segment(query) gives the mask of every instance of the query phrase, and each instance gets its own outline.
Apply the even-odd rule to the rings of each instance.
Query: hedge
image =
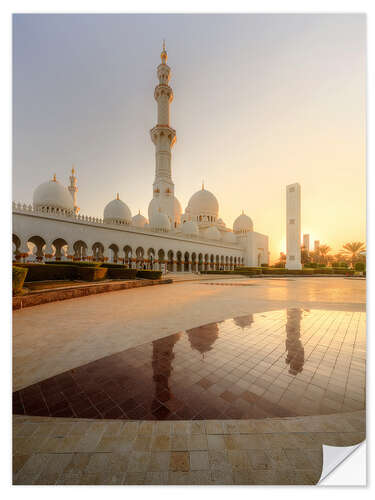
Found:
[[[106,268],[91,266],[93,267],[81,266],[83,267],[78,266],[77,269],[78,273],[78,277],[80,280],[87,281],[99,281],[105,279],[108,271],[108,269]]]
[[[13,266],[12,269],[12,291],[13,295],[20,293],[22,290],[25,279],[29,269],[21,267]]]
[[[202,274],[213,274],[211,275],[219,274],[223,274],[227,275],[230,274],[238,274],[238,273],[232,270],[233,271],[227,270],[214,271],[210,270],[203,270],[199,272]]]
[[[138,270],[137,274],[136,275],[137,278],[152,279],[160,279],[162,274],[162,271],[148,270]]]
[[[299,270],[295,270],[287,269],[287,274],[292,275],[312,275],[314,274],[314,270],[312,269],[307,269],[306,268]]]
[[[280,274],[280,275],[289,273],[288,272],[288,270],[284,268],[263,268],[262,271],[262,273],[267,275],[276,274]]]
[[[333,274],[333,269],[331,268],[315,268],[314,270],[314,274]]]
[[[64,265],[64,266],[52,264],[49,265],[33,263],[21,263],[16,266],[28,269],[27,278],[26,282],[40,281],[55,280],[73,280],[77,278],[77,272],[78,266],[70,265]]]
[[[107,277],[111,279],[121,279],[125,280],[130,279],[135,279],[137,274],[137,269],[121,268],[114,268],[110,267],[106,269],[108,270],[107,274]],[[103,266],[102,269],[103,269],[107,268]]]
[[[102,262],[101,267],[110,268],[126,268],[128,267],[123,264],[113,263],[103,263]]]
[[[349,275],[353,275],[354,274],[354,270],[346,268],[345,268],[339,267],[341,268],[332,268],[333,270],[333,274]]]
[[[99,267],[103,265],[103,263],[102,262],[98,262],[78,261],[46,261],[45,264],[54,265],[66,265],[70,266],[91,267]]]

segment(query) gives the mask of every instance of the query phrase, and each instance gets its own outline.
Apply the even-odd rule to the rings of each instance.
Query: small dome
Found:
[[[132,225],[139,228],[144,228],[148,222],[146,218],[139,212],[139,213],[132,217]]]
[[[45,207],[50,208],[56,208],[74,212],[74,205],[72,197],[68,189],[59,182],[54,175],[52,180],[42,183],[34,190],[33,197],[33,204],[35,208],[41,208]]]
[[[132,217],[131,212],[128,206],[121,200],[117,194],[117,198],[111,201],[105,206],[103,218],[105,223],[111,223],[113,222],[129,224],[132,222]]]
[[[187,209],[191,215],[192,219],[193,218],[206,215],[212,217],[217,218],[219,210],[219,206],[218,202],[216,198],[211,192],[207,190],[202,185],[202,190],[198,191],[190,198]]]
[[[239,217],[238,216],[234,222],[233,227],[233,231],[236,233],[245,233],[251,231],[253,231],[253,223],[250,217],[249,217],[242,212],[242,213]]]
[[[220,218],[217,220],[217,225],[221,227],[226,227],[226,225],[224,221]]]
[[[199,231],[197,225],[194,221],[188,221],[184,223],[183,223],[181,227],[182,232],[186,235],[193,236],[197,236],[199,235]]]
[[[206,238],[212,240],[220,240],[222,239],[220,231],[214,226],[212,226],[210,227],[204,231],[203,235],[205,239]]]
[[[230,231],[224,233],[224,238],[223,236],[224,241],[228,242],[229,243],[235,243],[237,241],[234,233]]]
[[[150,220],[150,227],[154,230],[168,232],[166,231],[170,231],[171,227],[169,219],[167,215],[161,212],[158,212],[152,216]]]

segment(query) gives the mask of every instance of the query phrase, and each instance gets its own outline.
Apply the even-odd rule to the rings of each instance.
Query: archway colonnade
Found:
[[[99,241],[89,242],[78,239],[70,242],[60,236],[51,241],[47,241],[39,235],[32,235],[21,242],[21,238],[17,234],[13,234],[12,242],[13,248],[12,254],[14,261],[43,262],[49,260],[93,261],[97,261],[123,264],[130,268],[165,270],[172,272],[196,272],[207,271],[232,270],[236,267],[244,265],[244,258],[230,254],[216,253],[206,253],[194,251],[173,250],[167,247],[161,248],[134,246],[127,244],[122,246],[116,243],[106,245]]]

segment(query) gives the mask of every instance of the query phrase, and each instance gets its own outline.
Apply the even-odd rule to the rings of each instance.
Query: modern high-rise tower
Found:
[[[303,237],[303,246],[305,251],[309,251],[310,249],[310,235],[308,234],[304,234]]]
[[[301,188],[299,183],[297,183],[286,186],[286,215],[287,219],[286,222],[287,226],[286,233],[286,242],[287,246],[286,265],[287,269],[302,269],[301,258]]]
[[[150,132],[151,138],[155,146],[155,177],[153,185],[153,199],[150,203],[148,211],[150,220],[157,212],[161,212],[168,216],[171,226],[174,227],[180,222],[181,208],[179,203],[174,194],[174,184],[172,180],[171,167],[171,150],[176,140],[176,132],[170,125],[170,104],[173,99],[173,91],[169,84],[171,72],[170,68],[167,64],[167,53],[165,47],[165,42],[163,42],[163,48],[161,54],[161,63],[157,68],[157,74],[159,82],[154,91],[154,97],[157,102],[157,125]]]

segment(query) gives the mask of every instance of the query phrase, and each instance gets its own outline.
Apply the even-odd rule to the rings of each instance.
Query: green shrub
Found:
[[[288,270],[284,268],[263,268],[262,271],[263,274],[270,275],[276,275],[287,274]]]
[[[336,268],[336,267],[331,269],[333,269],[333,274],[348,275],[353,275],[354,271],[355,270],[344,268],[340,268],[342,267]]]
[[[73,266],[88,267],[99,267],[103,265],[103,263],[102,262],[98,262],[78,261],[46,261],[45,264],[54,265],[66,265],[70,266],[75,265]]]
[[[162,271],[150,270],[138,270],[137,274],[136,275],[137,278],[150,279],[157,280],[155,279],[160,279],[162,275]]]
[[[137,274],[137,269],[130,269],[123,266],[122,267],[124,268],[111,267],[107,268],[107,267],[102,266],[102,269],[106,268],[108,269],[107,276],[108,278],[113,279],[121,279],[126,280],[131,279],[135,279]]]
[[[77,278],[77,271],[78,267],[73,265],[64,265],[64,266],[52,264],[48,265],[36,263],[21,263],[16,266],[29,269],[28,270],[26,282],[31,282],[36,281],[59,280],[73,280]]]
[[[237,267],[239,268],[235,268],[234,271],[230,271],[235,274],[248,275],[255,275],[262,274],[262,269],[264,268],[258,267]]]
[[[314,274],[314,270],[312,269],[304,268],[300,270],[292,270],[288,269],[287,272],[287,274],[292,275],[312,275]]]
[[[365,271],[365,263],[363,262],[357,262],[355,265],[355,271],[357,271],[361,272]]]
[[[101,267],[110,268],[129,268],[126,265],[117,263],[102,263]]]
[[[308,265],[309,268],[313,268],[313,269],[318,267],[318,264],[314,262],[310,262],[309,264],[306,264],[306,266]]]
[[[78,277],[80,280],[87,281],[99,281],[105,279],[108,271],[108,269],[106,268],[91,266],[93,267],[81,266],[83,267],[79,266],[77,267],[78,273]]]
[[[201,274],[235,274],[239,274],[238,272],[231,270],[233,271],[227,270],[214,271],[208,270],[203,270],[202,269]]]
[[[331,268],[320,268],[322,267],[314,269],[314,274],[333,274],[333,269]]]
[[[28,268],[13,266],[12,269],[12,292],[14,295],[20,293],[22,290],[25,279],[28,272]]]

